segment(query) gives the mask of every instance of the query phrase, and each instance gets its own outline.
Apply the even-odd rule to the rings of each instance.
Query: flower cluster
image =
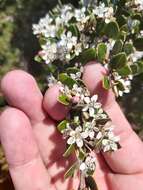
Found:
[[[129,2],[128,1],[127,5],[130,6],[132,5],[134,9],[137,9],[139,11],[143,11],[143,0],[133,0]]]
[[[104,111],[100,102],[98,102],[98,95],[91,95],[84,82],[82,79],[83,73],[83,68],[86,63],[90,61],[95,60],[104,66],[108,73],[103,77],[102,84],[103,88],[107,90],[112,89],[117,97],[130,92],[132,77],[142,72],[143,72],[143,26],[142,22],[143,18],[143,0],[122,1],[122,6],[120,5],[120,1],[104,0],[88,1],[88,2],[81,0],[76,8],[72,4],[62,5],[60,4],[47,14],[44,18],[40,19],[39,23],[33,25],[33,32],[39,40],[41,48],[34,60],[39,62],[43,62],[47,64],[47,79],[49,87],[55,84],[59,84],[59,90],[60,94],[57,100],[62,104],[69,107],[69,113],[65,119],[59,123],[57,127],[67,142],[67,148],[64,154],[65,158],[69,156],[74,152],[78,161],[66,172],[65,177],[73,176],[75,170],[79,170],[81,175],[85,178],[92,176],[96,168],[96,158],[92,156],[93,152],[104,152],[115,151],[120,148],[119,141],[119,137],[114,135],[114,127],[109,117]],[[82,183],[82,190],[87,189],[86,183],[84,189]]]
[[[102,151],[105,152],[114,151],[118,150],[119,146],[119,137],[114,135],[113,131],[114,127],[107,114],[103,111],[101,103],[98,102],[98,96],[96,95],[90,96],[90,93],[84,85],[85,84],[78,86],[77,84],[73,84],[72,88],[65,85],[60,88],[61,93],[60,102],[63,100],[67,100],[71,110],[70,113],[65,120],[61,122],[58,126],[59,131],[63,134],[64,139],[66,139],[68,147],[64,155],[69,155],[69,151],[71,154],[74,148],[78,153],[77,157],[78,161],[78,166],[82,173],[86,176],[92,175],[95,171],[96,159],[92,157],[88,154],[94,151],[98,153]],[[78,156],[82,153],[83,156]]]
[[[85,161],[80,164],[80,170],[86,175],[87,175],[95,171],[96,165],[96,158],[89,155],[90,156],[86,157]]]
[[[114,20],[114,11],[112,6],[106,7],[104,3],[100,2],[99,6],[95,6],[93,10],[93,12],[98,18],[102,18],[105,19],[105,23],[108,23],[112,20]]]
[[[131,82],[133,78],[132,75],[127,76],[126,78],[122,78],[122,76],[120,76],[117,72],[113,72],[112,74],[113,80],[111,80],[111,82],[113,86],[113,90],[115,94],[118,98],[118,96],[123,96],[123,93],[129,93],[131,88]],[[115,84],[118,83],[118,85]]]
[[[36,57],[36,60],[45,62],[47,64],[51,64],[56,61],[60,60],[64,64],[68,64],[72,61],[78,59],[82,62],[85,62],[94,59],[98,60],[102,64],[110,71],[110,74],[107,81],[103,81],[103,85],[106,89],[111,88],[115,91],[117,96],[121,96],[125,93],[129,92],[131,88],[129,84],[131,76],[136,75],[139,70],[138,67],[142,66],[141,62],[143,57],[143,53],[142,40],[143,42],[141,21],[143,16],[140,12],[142,5],[142,0],[137,0],[126,3],[123,7],[128,12],[129,16],[125,15],[120,15],[118,4],[118,2],[114,3],[111,3],[107,5],[104,1],[102,2],[95,1],[92,5],[92,3],[85,7],[81,2],[80,8],[75,8],[70,4],[68,5],[58,6],[52,11],[39,21],[39,24],[33,24],[33,30],[34,34],[39,38],[41,46],[41,50]],[[133,4],[139,7],[139,8],[129,10],[128,7],[132,7]],[[122,83],[125,88],[120,88]],[[114,77],[115,73],[120,77]],[[137,14],[139,16],[134,16]],[[120,19],[122,16],[122,20]]]

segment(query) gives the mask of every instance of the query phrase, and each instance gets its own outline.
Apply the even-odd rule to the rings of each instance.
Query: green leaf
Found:
[[[127,61],[127,57],[125,53],[123,52],[120,53],[112,57],[110,63],[110,67],[113,69],[120,69],[126,65]]]
[[[143,37],[139,37],[141,38],[137,38],[134,42],[134,45],[137,51],[138,50],[139,51],[143,51]]]
[[[79,154],[79,156],[78,156],[80,160],[84,160],[84,159],[86,155],[86,153],[82,150],[84,149],[80,149]]]
[[[134,64],[130,66],[132,71],[133,76],[134,75],[139,74],[139,68],[138,64]]]
[[[80,34],[80,33],[76,25],[74,24],[72,24],[68,27],[68,31],[72,31],[71,32],[73,36],[77,36],[77,38]]]
[[[63,157],[68,157],[69,156],[74,152],[75,148],[74,144],[73,144],[69,146],[63,155]]]
[[[130,66],[126,65],[120,69],[117,70],[117,71],[119,74],[120,75],[124,77],[128,76],[128,75],[132,74],[132,70]]]
[[[100,43],[97,47],[97,56],[99,61],[102,62],[105,60],[107,51],[107,47],[104,43]]]
[[[77,72],[81,72],[79,71],[81,70],[75,67],[68,67],[66,71],[67,71],[68,74],[72,74],[70,73],[76,74]]]
[[[139,73],[143,73],[143,61],[139,61],[137,62],[139,69]]]
[[[64,176],[65,180],[66,179],[69,177],[73,177],[74,175],[74,173],[78,166],[77,162],[75,162],[67,171]]]
[[[34,59],[36,62],[41,63],[42,62],[42,58],[38,55],[37,54],[34,58]]]
[[[118,81],[117,86],[118,90],[123,91],[125,90],[124,86],[122,82]]]
[[[136,20],[142,21],[142,17],[141,13],[137,12],[139,13],[135,13],[135,16],[134,14],[133,19],[137,19]]]
[[[60,122],[57,127],[58,131],[61,132],[65,129],[66,129],[68,121],[66,120],[64,120]]]
[[[84,64],[85,64],[90,61],[94,61],[92,60],[96,59],[96,49],[95,48],[91,48],[86,50],[80,55],[79,61],[80,61]]]
[[[70,100],[69,99],[66,95],[62,94],[60,96],[59,94],[58,100],[60,103],[66,106],[68,106],[70,104]]]
[[[104,76],[103,80],[102,81],[102,85],[104,89],[109,90],[110,88],[110,81],[108,76]]]
[[[127,24],[123,25],[120,29],[120,31],[123,31],[127,33],[129,32],[129,29]]]
[[[70,88],[74,87],[73,86],[76,82],[76,80],[75,80],[70,77],[65,73],[61,73],[60,75],[59,73],[59,81],[60,81],[65,85],[66,85]]]
[[[88,176],[88,178],[87,176],[85,180],[87,188],[89,188],[91,190],[98,190],[98,187],[93,177],[92,176]]]
[[[119,28],[118,23],[114,21],[113,21],[108,24],[107,25],[105,31],[106,35],[111,38],[116,39],[118,36],[120,31]]]
[[[137,61],[137,62],[132,65],[131,66],[133,76],[134,75],[138,75],[142,73],[143,73],[143,61]]]
[[[123,41],[121,40],[117,40],[114,45],[112,52],[112,54],[116,55],[117,54],[121,52],[123,47]]]
[[[47,42],[45,37],[41,36],[39,39],[39,42],[41,46],[46,44]]]
[[[127,17],[124,16],[126,15],[121,15],[117,17],[117,21],[120,27],[127,23]]]
[[[129,43],[126,43],[124,46],[124,50],[127,55],[129,55],[134,52],[133,44]]]
[[[119,35],[119,39],[122,39],[120,40],[125,41],[127,37],[127,33],[124,31],[120,31]]]
[[[99,19],[97,22],[96,27],[96,31],[97,35],[101,36],[105,34],[106,25],[105,22],[104,23],[102,19]]]

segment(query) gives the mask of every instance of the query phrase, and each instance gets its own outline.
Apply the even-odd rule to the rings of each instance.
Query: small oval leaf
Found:
[[[66,120],[64,120],[60,122],[57,127],[58,131],[61,132],[65,129],[66,129],[68,121]]]
[[[69,86],[67,87],[72,88],[75,83],[77,83],[76,80],[75,80],[70,77],[65,73],[61,73],[60,75],[59,73],[59,81],[63,83],[63,84]]]
[[[74,144],[73,144],[69,146],[63,155],[63,157],[68,157],[69,156],[74,152],[75,148]]]
[[[119,74],[120,75],[124,77],[128,76],[128,75],[132,74],[132,70],[130,66],[126,65],[125,66],[118,70],[117,71]]]
[[[89,176],[85,178],[85,180],[87,188],[89,188],[91,190],[98,190],[98,187],[93,177],[91,176]]]
[[[104,89],[109,90],[110,88],[110,81],[108,76],[104,76],[103,80],[102,81],[102,85]]]
[[[111,58],[110,64],[109,64],[112,69],[120,69],[126,65],[127,61],[127,57],[125,53],[123,52],[120,53],[116,55]]]
[[[115,39],[118,37],[120,31],[118,23],[114,21],[110,22],[109,24],[107,24],[105,32],[108,37]]]
[[[129,43],[126,43],[124,46],[124,50],[127,55],[129,55],[134,52],[134,49],[133,44]]]
[[[117,40],[114,45],[112,52],[112,54],[116,55],[117,54],[121,52],[123,47],[123,41],[121,40]]]
[[[105,60],[107,51],[107,47],[104,43],[100,43],[97,47],[97,56],[99,61],[102,62]]]
[[[66,179],[69,177],[73,177],[74,175],[74,173],[78,166],[78,163],[76,161],[67,171],[64,176],[65,180]]]
[[[79,61],[81,61],[81,63],[86,64],[87,62],[92,61],[96,58],[96,49],[95,48],[91,48],[86,50],[82,53],[81,54],[79,58]]]
[[[69,98],[65,95],[64,94],[60,94],[58,98],[58,102],[59,102],[64,105],[67,106],[71,103],[70,102]]]

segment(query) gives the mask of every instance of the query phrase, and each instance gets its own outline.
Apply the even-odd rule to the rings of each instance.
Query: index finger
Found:
[[[94,63],[96,62],[92,62],[88,64],[87,64],[85,68],[84,73],[83,80],[84,78],[85,83],[92,94],[96,93],[99,95],[99,99],[102,103],[103,104],[103,108],[107,113],[115,126],[114,130],[116,135],[119,135],[121,139],[120,143],[122,148],[117,151],[113,153],[105,153],[104,156],[107,162],[111,169],[115,172],[127,174],[133,173],[137,173],[141,171],[143,171],[143,164],[142,166],[143,158],[143,144],[141,141],[132,129],[130,125],[122,112],[120,107],[116,101],[112,91],[110,90],[109,92],[102,88],[102,79],[104,74],[105,76],[106,72],[106,70],[99,64]]]

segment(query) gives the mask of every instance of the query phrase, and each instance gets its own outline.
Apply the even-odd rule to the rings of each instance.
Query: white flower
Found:
[[[98,133],[96,137],[97,140],[100,140],[103,136],[102,132],[101,131],[99,132]]]
[[[39,55],[40,55],[43,60],[44,60],[46,64],[50,64],[49,63],[54,61],[57,57],[56,58],[57,48],[55,43],[50,43],[49,41],[44,45],[42,47],[42,51],[40,51]]]
[[[124,93],[129,93],[131,88],[131,81],[133,77],[132,75],[127,76],[129,77],[123,78],[116,72],[113,73],[114,80],[110,81],[113,83],[114,88],[113,86],[113,88],[115,93],[117,97],[119,96],[123,96]],[[116,83],[117,83],[120,82],[122,84],[123,88],[123,90],[118,89],[117,85],[114,85]]]
[[[83,99],[86,104],[84,108],[81,110],[84,112],[89,112],[89,116],[94,118],[97,119],[106,119],[107,117],[108,116],[104,113],[102,108],[101,107],[101,103],[97,102],[98,96],[96,95],[92,96],[91,98],[89,97],[84,97],[84,99]]]
[[[116,151],[118,148],[118,143],[120,139],[119,136],[114,136],[114,133],[111,131],[109,131],[106,136],[106,138],[102,140],[102,148],[104,152],[112,151]]]
[[[72,7],[69,5],[64,5],[61,10],[61,19],[63,22],[63,23],[67,24],[70,19],[74,16],[74,13],[72,11]]]
[[[112,7],[106,7],[104,3],[100,3],[99,6],[95,6],[95,10],[94,8],[93,13],[99,17],[100,18],[106,19],[104,20],[106,21],[104,22],[109,23],[113,17],[114,11]]]
[[[82,43],[78,43],[76,44],[75,44],[74,48],[74,52],[77,57],[82,51]]]
[[[59,57],[59,59],[63,60],[65,59],[70,60],[71,56],[70,57],[70,52],[71,54],[73,49],[77,44],[77,38],[76,36],[72,36],[72,33],[71,32],[67,32],[67,34],[63,33],[61,36],[61,38],[57,45]]]
[[[131,58],[133,62],[135,62],[142,58],[143,58],[143,51],[135,51],[134,53],[130,55],[130,59]]]
[[[70,144],[75,144],[76,142],[76,144],[80,149],[83,145],[83,138],[81,134],[82,130],[81,126],[77,127],[75,130],[71,130],[70,135],[69,133],[70,136],[67,141],[67,144],[72,145]]]
[[[82,78],[81,77],[81,72],[78,72],[74,74],[72,73],[71,72],[70,77],[75,80]]]
[[[71,35],[73,34],[70,32],[66,33],[68,34],[62,34],[61,37],[61,41],[59,42],[61,46],[67,45],[66,46],[68,51],[72,51],[71,50],[73,47],[74,46],[77,44],[77,37]]]
[[[143,0],[134,0],[135,5],[138,6],[139,11],[142,11],[143,9]]]
[[[84,99],[83,99],[86,104],[84,108],[82,110],[83,112],[87,112],[88,111],[89,112],[89,116],[92,117],[96,117],[96,113],[95,115],[97,109],[101,108],[101,104],[97,102],[98,96],[96,95],[92,96],[91,98],[89,97],[84,97]]]
[[[49,15],[48,13],[45,18],[40,19],[39,23],[37,24],[33,24],[33,33],[36,35],[42,34],[43,36],[48,38],[49,37],[55,37],[57,30],[56,26],[52,24],[51,24],[53,20]]]
[[[88,127],[86,128],[85,128],[84,132],[81,133],[83,134],[81,134],[84,139],[88,138],[89,136],[91,140],[94,138],[95,134],[95,132],[93,128]]]
[[[83,89],[76,84],[74,84],[72,90],[73,94],[78,97],[81,97],[83,93]]]
[[[81,9],[75,9],[75,14],[74,15],[77,21],[80,22],[82,23],[80,24],[85,24],[89,18],[89,16],[86,16],[85,11],[86,13],[86,8],[84,7]]]
[[[94,172],[96,168],[96,158],[92,156],[89,155],[85,160],[85,161],[80,164],[80,169],[87,177],[88,175],[88,173]]]
[[[140,33],[141,36],[143,36],[143,30],[141,30]]]
[[[63,86],[60,86],[60,92],[64,94],[69,95],[71,94],[71,91],[68,86],[65,85],[65,87],[62,83],[61,85]]]

